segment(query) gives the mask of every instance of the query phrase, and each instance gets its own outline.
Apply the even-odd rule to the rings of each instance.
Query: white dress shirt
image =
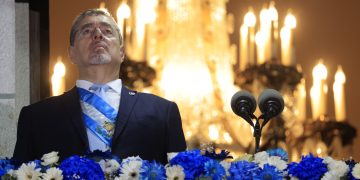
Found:
[[[119,108],[120,102],[120,98],[122,86],[122,82],[121,79],[117,79],[110,82],[106,83],[110,88],[105,92],[107,100],[107,103],[115,109],[118,110]],[[103,151],[110,150],[112,149],[102,141],[88,128],[86,128],[89,143],[89,147],[90,151],[99,150]],[[94,83],[84,80],[77,80],[75,85],[79,88],[82,88],[87,90],[91,92],[94,92],[91,90],[89,90],[90,88]],[[84,102],[80,101],[82,108],[84,104]]]

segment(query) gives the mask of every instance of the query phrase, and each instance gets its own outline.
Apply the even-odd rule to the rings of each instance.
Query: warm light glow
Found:
[[[219,138],[219,131],[216,125],[212,124],[213,125],[209,125],[209,130],[208,128],[209,132],[209,136],[210,140],[215,141]]]
[[[346,78],[341,66],[338,66],[337,72],[336,72],[335,76],[335,80],[333,84],[334,99],[335,113],[335,119],[338,121],[344,121],[346,118],[346,113],[345,94],[345,86]]]
[[[313,77],[314,81],[319,80],[325,80],[327,77],[327,69],[325,65],[323,64],[323,60],[320,60],[320,61],[314,68],[312,72]]]
[[[264,21],[269,21],[270,19],[270,15],[271,17],[269,10],[264,8],[260,11],[260,19],[261,23],[266,22]]]
[[[66,69],[64,64],[62,62],[61,57],[60,55],[57,59],[57,63],[54,66],[54,72],[51,78],[52,90],[52,95],[55,96],[62,94],[65,90],[65,78],[64,78],[66,73]]]
[[[105,7],[105,2],[101,2],[99,6],[99,10],[100,9],[107,11],[107,9]]]
[[[321,148],[317,148],[316,152],[318,156],[321,155],[322,151],[322,149]]]
[[[290,12],[289,12],[285,18],[285,23],[284,23],[286,27],[291,28],[289,29],[294,29],[296,27],[297,23],[295,16]]]
[[[225,141],[227,142],[225,143],[231,144],[233,141],[229,133],[225,132],[223,136]]]
[[[340,83],[342,84],[346,82],[346,78],[341,66],[338,66],[338,68],[335,75],[335,81],[336,83]]]
[[[257,46],[257,64],[263,64],[265,61],[265,47],[266,39],[265,34],[261,31],[260,31],[256,33],[255,38],[255,42]]]
[[[278,21],[278,13],[275,7],[275,2],[273,1],[271,2],[270,3],[268,11],[270,16],[270,19],[273,21]]]
[[[254,27],[256,23],[256,17],[252,10],[249,10],[244,17],[244,25],[248,27]]]
[[[121,19],[127,19],[131,16],[131,12],[130,8],[127,4],[123,2],[122,4],[121,2],[121,4],[117,10],[116,14],[119,21],[120,18]]]

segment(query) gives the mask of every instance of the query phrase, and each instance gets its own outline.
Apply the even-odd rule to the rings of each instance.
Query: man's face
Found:
[[[119,35],[115,27],[116,25],[111,18],[102,15],[86,16],[79,24],[78,28],[76,31],[75,36],[74,45],[69,47],[69,53],[72,60],[79,68],[84,67],[112,63],[118,64],[120,65],[123,59],[124,54],[123,49],[119,41]]]

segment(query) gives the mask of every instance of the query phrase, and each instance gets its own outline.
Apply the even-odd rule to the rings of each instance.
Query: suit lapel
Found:
[[[76,86],[69,91],[63,94],[62,97],[63,97],[62,100],[64,106],[70,118],[73,123],[75,128],[83,142],[86,148],[87,150],[89,146],[88,143],[88,138],[86,133],[86,129],[82,119],[82,112],[80,104],[79,96]]]
[[[123,85],[121,92],[120,103],[117,120],[116,121],[115,131],[112,139],[112,143],[113,145],[117,142],[116,139],[120,136],[124,129],[129,119],[131,113],[138,97],[138,95],[135,91],[131,91],[128,89]]]

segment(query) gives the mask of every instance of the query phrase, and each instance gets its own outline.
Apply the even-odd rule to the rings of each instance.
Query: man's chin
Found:
[[[99,65],[106,64],[111,62],[111,57],[107,55],[97,55],[90,58],[90,64],[95,65]]]

